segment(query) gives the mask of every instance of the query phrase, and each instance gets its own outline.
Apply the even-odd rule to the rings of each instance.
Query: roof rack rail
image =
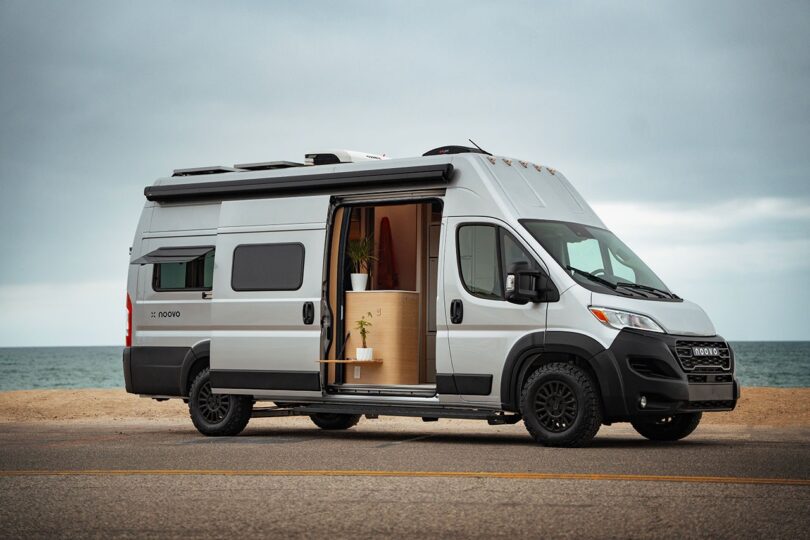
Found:
[[[224,166],[209,166],[207,167],[199,167],[193,168],[175,169],[173,172],[172,177],[192,176],[214,174],[218,174],[232,172],[238,172],[238,169]]]
[[[274,170],[305,166],[305,164],[301,163],[286,161],[273,161],[269,162],[252,163],[242,164],[235,164],[234,168],[241,170],[251,171]]]

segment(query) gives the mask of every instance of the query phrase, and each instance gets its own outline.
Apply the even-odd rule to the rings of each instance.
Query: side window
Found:
[[[298,243],[280,243],[278,244],[245,244],[237,246],[234,250],[231,285],[234,291],[289,291],[299,289],[303,283],[304,263],[305,250],[303,245]]]
[[[536,259],[526,252],[517,239],[504,229],[493,225],[472,224],[460,226],[458,230],[458,260],[461,277],[464,286],[473,296],[494,300],[505,300],[503,285],[509,270],[515,263],[526,262],[533,271],[539,268]]]
[[[155,263],[153,273],[153,290],[158,291],[211,290],[213,281],[214,259],[214,251],[210,250],[205,255],[193,260],[185,262]]]
[[[500,269],[498,249],[498,228],[490,225],[464,225],[458,228],[457,242],[458,246],[458,261],[462,280],[465,287],[472,295],[487,299],[503,299],[502,276]]]
[[[502,274],[504,281],[511,267],[516,263],[524,262],[528,264],[530,270],[536,270],[538,266],[534,258],[526,252],[521,244],[509,233],[502,229],[501,232],[502,270]]]

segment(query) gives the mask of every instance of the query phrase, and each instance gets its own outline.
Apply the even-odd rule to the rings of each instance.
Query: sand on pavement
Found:
[[[52,390],[27,390],[0,392],[0,423],[43,421],[96,421],[129,420],[156,421],[171,419],[180,420],[188,418],[187,405],[177,399],[160,402],[126,393],[123,389],[56,389]],[[780,388],[754,387],[742,389],[742,395],[735,411],[704,414],[703,423],[712,424],[787,427],[810,427],[810,388]]]

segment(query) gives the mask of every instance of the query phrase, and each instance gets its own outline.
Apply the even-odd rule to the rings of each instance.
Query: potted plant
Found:
[[[368,273],[370,261],[377,259],[373,255],[373,239],[367,236],[361,239],[353,240],[349,242],[347,252],[349,257],[352,262],[354,271],[351,275],[351,285],[353,291],[362,291],[366,290],[368,282]]]
[[[368,313],[360,318],[356,323],[356,328],[359,332],[361,339],[362,347],[356,348],[356,359],[359,361],[369,361],[373,360],[373,348],[367,347],[367,337],[369,333],[369,328],[373,325],[369,320],[373,317],[371,312]]]

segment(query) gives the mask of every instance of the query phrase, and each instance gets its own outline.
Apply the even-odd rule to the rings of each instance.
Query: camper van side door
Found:
[[[506,301],[505,284],[509,269],[517,265],[541,271],[542,267],[535,256],[506,224],[496,219],[471,218],[450,218],[446,241],[444,279],[444,300],[447,316],[446,324],[453,374],[443,374],[437,381],[439,394],[457,393],[461,400],[488,404],[500,402],[500,380],[505,361],[512,345],[524,334],[545,329],[547,303],[531,302],[521,305]]]
[[[320,372],[320,314],[326,216],[329,204],[328,196],[223,202],[218,230],[212,315],[211,374],[212,386],[217,392],[248,394],[261,397],[321,397]]]

